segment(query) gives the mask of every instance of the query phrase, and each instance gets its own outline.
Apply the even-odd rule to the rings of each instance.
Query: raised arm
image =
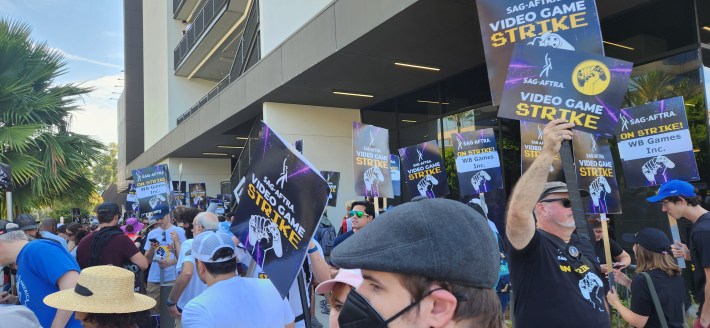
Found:
[[[562,140],[572,140],[572,133],[569,129],[574,127],[574,123],[568,123],[564,120],[558,119],[549,123],[543,130],[543,149],[533,163],[518,181],[511,196],[507,214],[506,234],[509,241],[514,248],[519,250],[527,246],[534,235],[535,229],[535,223],[532,214],[545,185],[554,157],[558,155],[560,150]]]

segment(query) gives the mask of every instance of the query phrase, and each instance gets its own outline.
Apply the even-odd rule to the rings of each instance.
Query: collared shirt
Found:
[[[41,236],[44,238],[54,240],[58,242],[68,251],[68,245],[65,239],[48,231],[40,231]]]

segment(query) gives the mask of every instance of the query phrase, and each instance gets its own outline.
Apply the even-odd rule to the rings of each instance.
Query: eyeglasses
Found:
[[[361,211],[357,211],[351,210],[349,213],[349,215],[350,217],[357,216],[357,218],[362,218],[365,214],[365,213]]]
[[[571,208],[572,207],[571,202],[568,198],[555,198],[551,199],[545,199],[538,201],[541,203],[549,203],[561,201],[563,207],[567,208]]]
[[[670,200],[666,199],[667,200],[663,200],[661,203],[662,206],[666,206],[669,203],[674,203]]]

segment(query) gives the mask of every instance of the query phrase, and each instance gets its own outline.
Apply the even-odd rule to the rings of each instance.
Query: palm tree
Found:
[[[77,101],[91,90],[74,84],[57,85],[53,83],[55,78],[67,72],[61,52],[52,49],[45,43],[38,43],[31,39],[31,28],[23,23],[0,19],[0,162],[7,163],[12,167],[13,189],[13,211],[16,213],[60,202],[86,200],[94,191],[94,186],[89,179],[88,168],[104,146],[99,142],[87,136],[73,133],[68,130],[72,112],[78,110]],[[5,213],[4,193],[0,198],[0,213]]]

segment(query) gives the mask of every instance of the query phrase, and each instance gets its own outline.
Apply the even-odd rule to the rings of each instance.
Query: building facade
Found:
[[[502,206],[521,173],[519,121],[497,118],[497,107],[492,105],[475,0],[195,0],[147,1],[125,0],[126,88],[119,105],[119,180],[128,181],[131,170],[159,163],[168,164],[174,176],[182,162],[182,181],[207,183],[207,195],[222,193],[222,181],[234,181],[246,172],[250,156],[249,138],[255,122],[261,119],[289,141],[303,140],[303,154],[320,170],[342,172],[337,207],[328,209],[331,220],[344,216],[344,203],[354,198],[351,150],[351,122],[357,121],[390,129],[390,151],[436,139],[446,162],[452,199],[460,199],[451,146],[451,133],[493,127],[498,142],[505,186],[496,195]],[[708,127],[708,97],[710,89],[710,2],[697,0],[597,0],[606,56],[634,62],[627,106],[683,94],[701,179],[694,183],[706,194],[710,170]],[[658,206],[647,205],[644,198],[656,192],[653,188],[625,188],[619,159],[615,157],[624,213],[612,217],[615,235],[649,226],[668,230],[668,222]],[[405,187],[402,196],[390,201],[395,204],[410,200]],[[502,217],[495,222],[502,228]]]

